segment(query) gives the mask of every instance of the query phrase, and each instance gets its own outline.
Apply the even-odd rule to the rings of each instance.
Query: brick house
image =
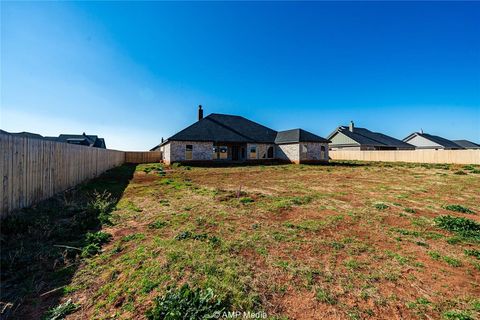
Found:
[[[296,129],[279,132],[239,116],[213,113],[204,118],[202,107],[198,108],[198,121],[167,139],[150,150],[154,151],[158,150],[162,151],[163,162],[167,164],[176,162],[203,163],[236,163],[269,162],[277,161],[297,163],[327,162],[329,158],[328,153],[328,140],[314,134],[301,129]]]

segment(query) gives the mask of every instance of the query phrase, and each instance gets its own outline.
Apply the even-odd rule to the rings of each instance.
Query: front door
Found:
[[[232,146],[232,161],[238,161],[239,159],[239,147],[237,146]]]

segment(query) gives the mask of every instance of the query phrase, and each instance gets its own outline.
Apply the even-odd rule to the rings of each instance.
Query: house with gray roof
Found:
[[[460,146],[465,149],[480,149],[480,144],[478,144],[468,140],[452,140],[454,143]]]
[[[403,141],[408,143],[414,145],[416,149],[432,149],[439,150],[437,149],[453,150],[464,149],[463,147],[452,141],[442,137],[425,133],[423,131],[419,132],[415,132],[404,138]]]
[[[51,141],[61,142],[66,143],[80,145],[105,149],[106,147],[105,140],[102,138],[100,138],[96,135],[87,135],[84,133],[80,135],[74,134],[61,134],[57,137],[47,136],[43,136],[39,134],[27,132],[10,133],[0,129],[0,133],[26,138],[35,139],[41,139]]]
[[[412,150],[416,148],[414,146],[405,142],[384,134],[376,132],[374,132],[364,128],[355,127],[355,126],[352,120],[349,126],[339,126],[326,138],[331,141],[330,150]]]
[[[302,129],[295,129],[279,132],[240,116],[213,113],[204,118],[202,106],[198,107],[198,121],[170,137],[151,149],[153,151],[158,150],[162,151],[163,161],[168,164],[178,162],[197,163],[201,162],[216,163],[238,163],[280,161],[296,163],[317,162],[328,162],[328,140]]]
[[[92,147],[102,148],[106,148],[105,140],[102,138],[100,138],[96,135],[87,135],[84,133],[80,135],[74,134],[61,134],[57,137],[45,137],[46,139],[73,144],[82,145]]]

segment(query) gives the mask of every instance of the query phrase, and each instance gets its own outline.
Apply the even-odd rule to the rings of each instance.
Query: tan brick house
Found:
[[[198,116],[198,121],[167,139],[151,150],[162,150],[163,161],[167,164],[176,162],[189,163],[201,162],[232,163],[267,162],[278,161],[296,163],[321,162],[327,162],[329,158],[328,153],[328,140],[302,129],[296,129],[278,132],[240,116],[213,113],[204,118],[202,107],[199,105]]]

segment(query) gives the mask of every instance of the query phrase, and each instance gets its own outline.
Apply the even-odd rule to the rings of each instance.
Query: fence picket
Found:
[[[107,149],[93,148],[40,139],[21,137],[0,133],[0,218],[5,217],[16,209],[26,207],[48,198],[59,192],[102,174],[107,170],[125,163],[159,162],[161,158],[160,152],[127,152]]]

